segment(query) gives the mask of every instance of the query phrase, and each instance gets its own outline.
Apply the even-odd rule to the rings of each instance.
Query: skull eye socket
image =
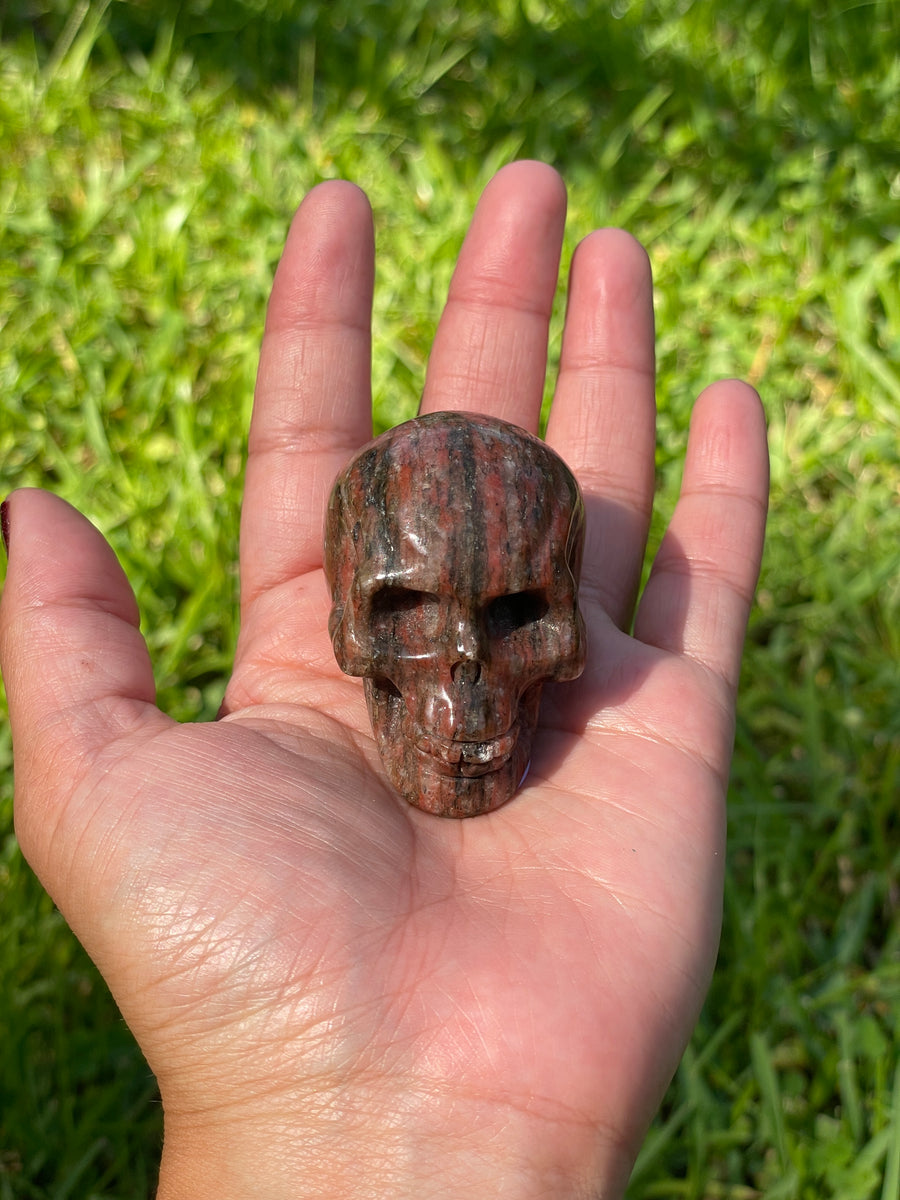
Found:
[[[488,605],[486,611],[487,625],[493,637],[504,637],[539,621],[547,614],[549,607],[546,597],[542,591],[532,590],[500,596],[493,599]]]
[[[395,586],[386,586],[381,588],[372,596],[370,608],[371,621],[374,631],[394,629],[399,625],[415,628],[420,627],[419,622],[427,623],[435,607],[439,602],[436,596],[428,592]]]

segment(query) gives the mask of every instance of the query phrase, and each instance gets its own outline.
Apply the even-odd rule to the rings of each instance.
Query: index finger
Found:
[[[249,440],[241,534],[241,595],[244,610],[263,591],[321,565],[323,515],[330,486],[351,453],[371,437],[371,312],[374,277],[374,238],[371,211],[365,195],[352,184],[335,181],[319,185],[303,201],[294,219],[274,282],[261,354]]]

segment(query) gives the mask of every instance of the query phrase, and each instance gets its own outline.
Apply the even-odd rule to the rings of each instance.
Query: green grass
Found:
[[[773,461],[772,514],[760,593],[748,641],[732,783],[726,918],[718,971],[699,1027],[636,1168],[631,1198],[899,1200],[900,1194],[900,932],[900,103],[900,6],[888,0],[857,4],[746,0],[737,24],[721,2],[533,0],[276,3],[194,0],[148,4],[35,0],[8,5],[0,21],[0,365],[2,486],[49,485],[87,512],[111,538],[138,591],[164,706],[183,720],[215,713],[235,641],[235,551],[245,433],[266,296],[291,212],[312,183],[336,175],[359,181],[374,202],[379,249],[374,376],[376,419],[382,427],[412,413],[456,252],[479,189],[503,161],[532,154],[556,164],[571,188],[567,253],[596,224],[622,223],[644,240],[655,264],[660,380],[659,533],[675,499],[691,400],[707,380],[726,373],[750,377],[766,401]],[[22,861],[12,837],[9,732],[0,726],[0,1030],[0,1199],[151,1195],[161,1127],[152,1078],[97,976]],[[558,352],[562,290],[551,358]]]

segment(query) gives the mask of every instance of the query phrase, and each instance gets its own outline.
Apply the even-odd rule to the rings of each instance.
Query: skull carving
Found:
[[[584,534],[584,508],[577,482],[562,460],[543,441],[502,420],[445,411],[421,417],[394,428],[362,449],[339,475],[332,490],[326,521],[325,567],[334,602],[328,624],[338,665],[349,675],[363,676],[370,718],[387,775],[406,800],[428,812],[453,817],[475,816],[498,807],[514,794],[527,772],[543,682],[574,679],[583,672],[586,636],[576,597]]]

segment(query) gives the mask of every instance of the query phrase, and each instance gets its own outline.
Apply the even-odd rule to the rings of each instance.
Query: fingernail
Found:
[[[8,557],[9,554],[10,526],[8,500],[4,500],[0,506],[0,534],[2,534],[2,541]]]

